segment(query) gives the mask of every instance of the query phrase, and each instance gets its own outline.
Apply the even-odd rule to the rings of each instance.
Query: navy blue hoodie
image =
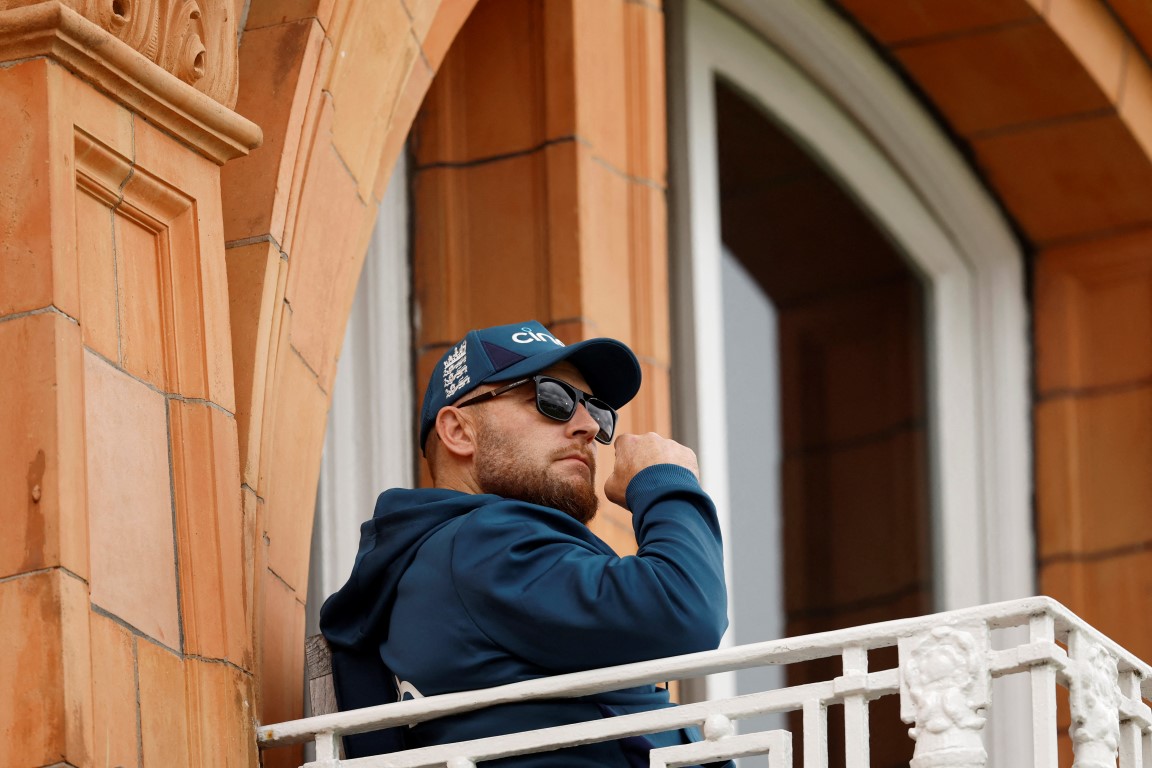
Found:
[[[343,709],[395,701],[398,693],[405,698],[484,688],[546,676],[714,649],[727,625],[721,539],[714,506],[689,470],[673,465],[657,465],[635,475],[626,492],[638,544],[636,556],[619,557],[585,526],[559,510],[492,495],[474,495],[440,489],[390,490],[380,495],[373,518],[362,525],[360,548],[348,583],[326,601],[321,612],[321,629],[332,647],[338,698]],[[652,685],[573,699],[523,702],[444,718],[382,733],[383,741],[345,739],[349,755],[459,741],[670,706],[666,691]],[[699,739],[688,729],[485,763],[504,766],[648,766],[647,749]]]

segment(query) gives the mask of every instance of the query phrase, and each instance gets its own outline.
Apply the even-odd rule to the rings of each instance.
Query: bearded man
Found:
[[[690,449],[658,435],[616,435],[617,411],[640,390],[640,367],[631,349],[614,339],[598,338],[566,346],[536,321],[472,331],[445,354],[432,373],[422,408],[420,438],[435,488],[388,490],[379,497],[373,519],[362,525],[360,549],[349,582],[324,603],[320,625],[332,648],[336,687],[341,709],[466,690],[716,648],[727,625],[721,542],[715,507],[699,486],[696,457]],[[670,707],[666,690],[650,685],[573,699],[513,703],[344,740],[349,756],[460,741]],[[693,728],[496,760],[484,765],[551,767],[647,766],[650,749],[699,739]],[[596,513],[597,446],[616,440],[615,465],[603,488],[607,499],[631,511],[638,547],[636,555],[621,558],[586,526]]]

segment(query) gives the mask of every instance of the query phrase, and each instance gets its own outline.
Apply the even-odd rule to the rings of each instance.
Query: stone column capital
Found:
[[[0,0],[0,45],[0,63],[43,56],[50,58],[219,163],[245,154],[261,142],[260,127],[232,111],[237,81],[235,23],[225,2],[203,0],[205,11],[193,0],[58,0],[18,5]]]

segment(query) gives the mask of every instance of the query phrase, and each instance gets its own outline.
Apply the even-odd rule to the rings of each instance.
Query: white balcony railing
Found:
[[[1049,598],[1037,597],[932,615],[511,684],[497,688],[432,697],[259,727],[258,740],[262,749],[314,740],[317,758],[304,768],[468,768],[483,760],[696,725],[703,727],[705,742],[652,751],[652,767],[691,765],[721,759],[767,754],[770,768],[792,766],[792,735],[783,729],[736,735],[734,721],[769,713],[801,712],[805,768],[828,767],[828,706],[842,704],[846,767],[865,768],[870,765],[869,701],[886,696],[900,696],[900,714],[916,744],[911,768],[957,767],[977,768],[986,765],[985,724],[995,705],[993,679],[1022,675],[1030,705],[1032,767],[1057,768],[1057,685],[1068,688],[1075,768],[1116,768],[1152,768],[1152,668]],[[829,657],[842,659],[842,673],[833,679],[662,710],[366,758],[339,759],[339,736],[406,724],[504,703],[580,696],[637,685],[768,665],[783,665]],[[868,670],[869,650],[898,645],[898,668]]]

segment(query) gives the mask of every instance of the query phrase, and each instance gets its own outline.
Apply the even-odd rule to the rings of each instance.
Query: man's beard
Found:
[[[595,491],[595,472],[594,457],[584,448],[579,449],[589,461],[589,479],[586,483],[579,477],[559,477],[551,472],[554,461],[573,452],[572,447],[546,457],[523,456],[522,447],[490,427],[481,427],[478,437],[476,463],[477,480],[483,492],[557,509],[586,524],[595,517],[599,501]]]

